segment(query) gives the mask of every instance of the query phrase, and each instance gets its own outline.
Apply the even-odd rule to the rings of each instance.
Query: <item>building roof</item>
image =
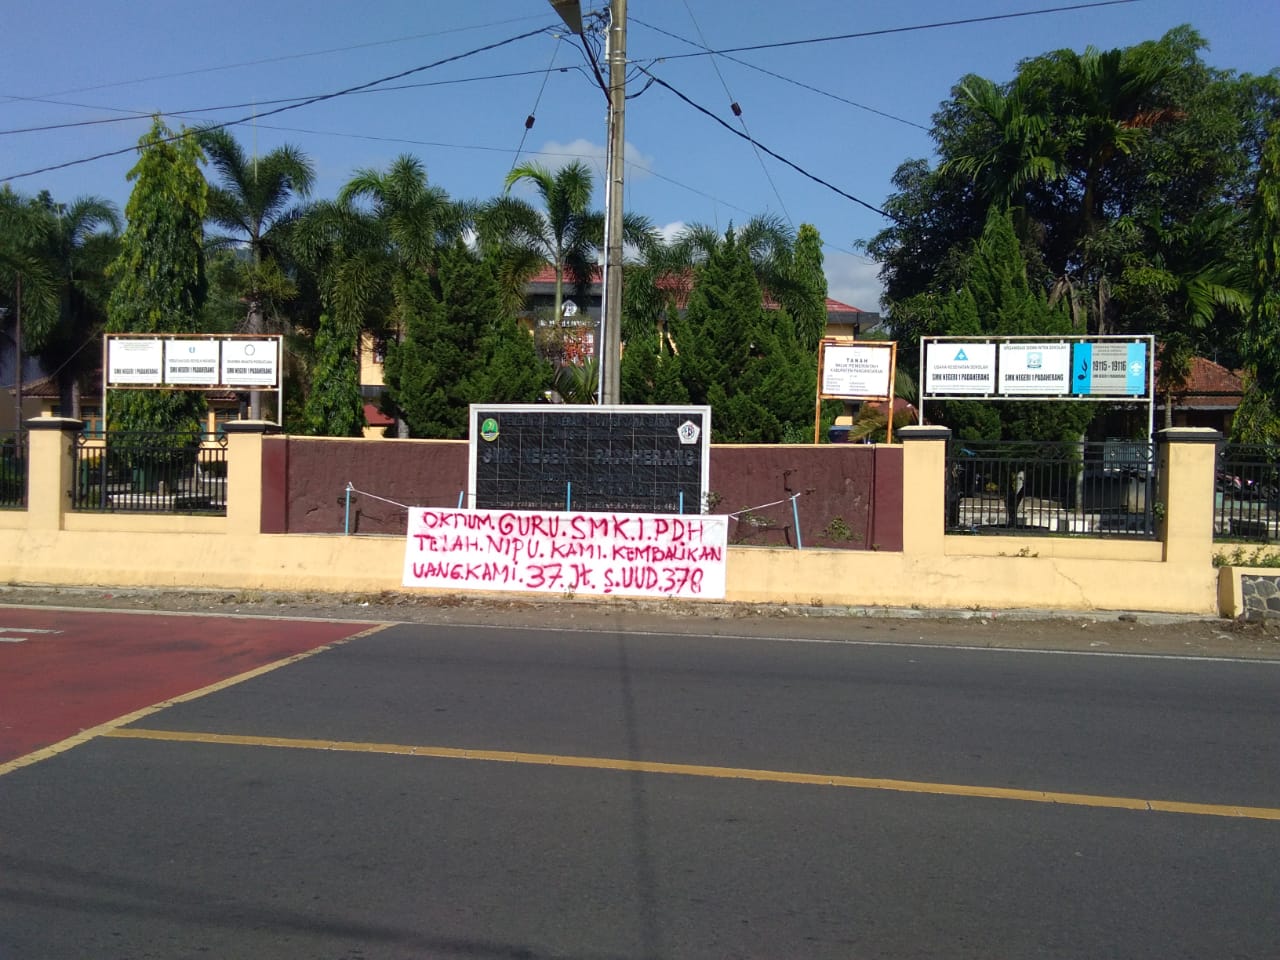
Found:
[[[693,286],[693,272],[688,271],[678,274],[668,274],[658,279],[658,285],[661,289],[674,293],[677,307],[683,310]],[[543,288],[536,292],[549,292],[554,289],[555,277],[554,266],[546,264],[526,282],[526,289]],[[829,297],[825,299],[828,316],[847,315],[849,321],[858,316],[879,316]],[[602,269],[597,266],[591,270],[591,293],[598,296]],[[767,309],[777,309],[778,303],[765,291],[764,304]],[[563,280],[566,292],[572,289],[574,282],[567,274]]]
[[[1172,391],[1175,408],[1192,409],[1236,409],[1243,398],[1244,386],[1241,373],[1232,371],[1215,362],[1202,357],[1193,357],[1185,384]],[[1163,401],[1163,392],[1159,390],[1157,400]],[[1157,361],[1156,372],[1158,378],[1160,365]]]
[[[373,427],[384,427],[392,425],[395,422],[394,418],[389,416],[381,411],[378,405],[367,401],[363,406],[364,417],[368,426]]]

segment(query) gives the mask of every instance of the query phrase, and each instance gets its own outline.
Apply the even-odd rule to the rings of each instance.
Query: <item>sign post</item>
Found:
[[[170,335],[131,334],[106,334],[103,344],[103,430],[107,429],[107,393],[110,388],[254,391],[274,390],[277,394],[277,411],[283,417],[282,338],[278,335],[250,337],[214,334]]]
[[[892,433],[894,409],[894,388],[896,364],[896,341],[856,341],[850,338],[828,338],[819,342],[818,380],[815,402],[814,444],[820,443],[821,402],[825,399],[885,401],[888,409],[887,417],[886,442],[892,442]]]
[[[1154,433],[1154,338],[1150,336],[1105,336],[924,337],[920,342],[921,380],[919,423],[924,423],[925,404],[928,399],[1008,401],[1021,399],[1108,402],[1144,401],[1148,408],[1148,437]]]

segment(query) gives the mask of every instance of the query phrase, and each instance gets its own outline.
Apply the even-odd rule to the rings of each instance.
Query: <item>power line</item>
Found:
[[[758,148],[813,181],[869,210],[889,219],[894,219],[891,214],[857,197],[821,178],[764,145],[752,137],[737,130],[710,110],[702,106],[645,68],[644,73],[653,79],[655,83],[669,91],[690,106],[712,119],[734,135],[751,143]]]
[[[44,98],[111,88],[159,80],[183,77],[314,57],[412,41],[542,18],[529,16],[432,32],[321,50],[194,69],[71,89],[35,96],[7,95],[6,101],[32,101],[41,102]]]
[[[306,95],[298,97],[271,99],[216,106],[154,111],[42,99],[34,102],[127,114],[126,116],[96,119],[5,130],[0,130],[0,136],[49,131],[124,122],[152,116],[157,112],[164,116],[185,117],[195,114],[285,104],[300,104],[316,95]],[[547,70],[539,69],[380,87],[376,89],[358,91],[352,95],[374,94],[501,79],[508,79],[548,74],[554,72],[583,71],[579,66],[566,66]]]
[[[930,128],[918,123],[849,99],[794,79],[728,54],[719,54],[725,59],[774,78],[848,105],[929,133]],[[633,17],[631,21],[661,34],[699,48],[709,54],[715,53],[709,47]]]
[[[215,129],[233,126],[302,107],[363,91],[378,85],[498,48],[546,32],[547,27],[532,31],[486,45],[466,52],[327,94],[312,97],[300,102],[279,107],[264,113],[255,113],[240,119],[214,124]],[[125,154],[137,148],[136,144],[132,146],[4,177],[0,177],[0,183],[11,181]],[[176,134],[161,142],[169,142],[181,138],[182,134]]]
[[[753,144],[753,151],[762,171],[774,194],[791,228],[795,229],[794,221],[760,152],[759,148],[751,137],[750,131],[737,99],[733,95],[713,55],[711,62],[727,98],[731,105],[731,110],[740,123],[743,132]],[[705,37],[687,1],[683,0],[685,8],[701,41],[701,46],[706,50]]]
[[[511,169],[514,170],[518,162],[528,136],[536,120],[536,114],[563,40],[563,36],[558,34],[548,66],[537,94],[533,108],[528,115],[524,125],[524,130],[512,161]]]
[[[968,18],[902,27],[875,30],[805,39],[758,44],[692,53],[678,54],[654,58],[660,60],[685,59],[698,56],[726,54],[788,47],[888,35],[949,27],[1007,20],[1054,13],[1067,12],[1141,2],[1141,0],[1098,0],[1092,2],[1010,13]]]

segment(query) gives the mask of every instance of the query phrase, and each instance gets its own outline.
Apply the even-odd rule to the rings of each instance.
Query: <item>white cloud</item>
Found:
[[[664,243],[671,243],[686,229],[687,225],[684,221],[675,221],[665,225],[661,225],[656,228]]]
[[[549,141],[544,144],[540,152],[540,160],[555,171],[577,159],[583,161],[591,166],[599,180],[603,181],[607,151],[604,144],[580,138],[568,143]],[[632,142],[626,142],[624,151],[627,167],[626,174],[629,179],[646,179],[654,162],[654,157],[642,153]]]
[[[851,254],[827,250],[824,254],[824,270],[828,284],[828,294],[831,298],[866,311],[879,312],[883,287],[878,277],[879,264]]]

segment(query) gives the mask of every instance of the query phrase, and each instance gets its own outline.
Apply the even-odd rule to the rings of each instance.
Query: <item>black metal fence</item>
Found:
[[[1156,535],[1156,459],[1154,446],[1146,442],[1102,441],[1057,443],[1045,442],[950,443],[947,456],[947,531],[951,533],[992,534],[1069,534],[1153,539]]]
[[[1253,542],[1269,542],[1280,539],[1280,448],[1274,446],[1225,444],[1217,450],[1214,495],[1214,539]]]
[[[28,476],[28,436],[26,430],[0,432],[0,508],[24,508],[27,504]]]
[[[225,437],[212,443],[202,443],[196,438],[168,434],[111,432],[106,435],[105,442],[80,435],[76,442],[72,505],[74,510],[225,515],[227,466]]]

